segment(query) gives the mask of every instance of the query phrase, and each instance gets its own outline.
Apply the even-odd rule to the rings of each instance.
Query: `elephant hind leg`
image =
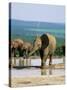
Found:
[[[49,55],[50,60],[49,61],[49,65],[53,64],[52,63],[52,55],[53,54]]]

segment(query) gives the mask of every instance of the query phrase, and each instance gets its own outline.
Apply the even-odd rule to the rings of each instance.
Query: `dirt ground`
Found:
[[[52,75],[50,76],[46,76],[32,77],[20,77],[22,78],[18,77],[20,78],[13,77],[11,80],[12,82],[11,87],[21,87],[30,86],[34,86],[38,85],[36,86],[41,85],[61,85],[65,83],[64,76],[58,76]]]

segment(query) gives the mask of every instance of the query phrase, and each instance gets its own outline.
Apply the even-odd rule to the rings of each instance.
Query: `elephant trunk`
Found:
[[[29,57],[30,56],[38,50],[38,48],[33,48],[33,50],[29,53]]]

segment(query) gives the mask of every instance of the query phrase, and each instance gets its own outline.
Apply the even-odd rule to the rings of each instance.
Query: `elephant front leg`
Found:
[[[43,70],[44,66],[44,60],[41,60],[41,67]]]
[[[14,57],[14,66],[16,66],[16,57]]]
[[[41,68],[44,69],[46,64],[46,62],[48,55],[46,55],[46,57],[45,55],[41,61]]]

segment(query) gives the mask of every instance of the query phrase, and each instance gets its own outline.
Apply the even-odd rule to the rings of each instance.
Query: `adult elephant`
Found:
[[[45,34],[44,34],[41,36],[39,37],[38,35],[34,42],[33,49],[29,54],[29,56],[33,54],[35,51],[39,50],[40,55],[41,59],[41,68],[44,68],[44,66],[46,62],[48,55],[50,59],[49,61],[49,65],[51,65],[52,61],[52,56],[56,48],[56,38],[54,36],[47,33]]]

